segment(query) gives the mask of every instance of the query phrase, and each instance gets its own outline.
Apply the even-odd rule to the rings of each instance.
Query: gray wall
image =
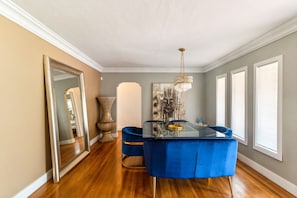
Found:
[[[211,123],[215,123],[215,88],[216,84],[215,82],[216,76],[224,73],[228,73],[228,115],[227,120],[230,127],[230,71],[243,66],[248,66],[248,145],[246,146],[239,143],[239,152],[289,181],[297,185],[297,129],[297,80],[296,76],[297,72],[297,33],[295,33],[277,41],[239,58],[216,69],[209,72],[205,75],[205,84],[207,85],[206,96],[206,111],[207,113],[206,118]],[[283,55],[283,161],[281,162],[259,152],[252,148],[253,140],[253,64],[266,59],[276,56],[281,54]]]
[[[173,82],[175,78],[178,74],[171,74],[149,73],[102,73],[103,80],[101,82],[101,96],[116,96],[116,90],[118,85],[123,82],[135,82],[140,84],[142,91],[142,122],[152,119],[151,113],[152,111],[152,83],[158,82],[159,83]],[[204,99],[205,97],[204,74],[191,74],[194,78],[194,83],[192,89],[186,92],[185,97],[186,119],[191,121],[195,123],[200,116],[205,116],[205,103]],[[113,119],[116,119],[116,101],[112,108],[112,115]]]

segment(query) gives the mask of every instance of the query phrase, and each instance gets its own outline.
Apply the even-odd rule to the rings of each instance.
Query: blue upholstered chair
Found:
[[[223,133],[231,138],[232,138],[232,133],[233,135],[232,131],[233,130],[227,127],[221,126],[207,126],[210,128],[216,131]]]
[[[127,126],[122,129],[122,151],[123,155],[122,160],[122,164],[124,167],[131,168],[144,168],[144,165],[134,166],[130,166],[126,163],[127,158],[134,156],[144,156],[143,147],[142,128],[137,127],[133,126]]]
[[[148,172],[153,178],[153,197],[155,197],[156,191],[156,180],[158,177],[163,178],[188,179],[195,178],[205,178],[228,177],[228,180],[231,192],[233,194],[231,183],[231,178],[235,173],[237,157],[237,153],[238,143],[236,139],[193,139],[173,140],[165,139],[161,140],[147,139],[144,140],[144,151],[145,165]]]

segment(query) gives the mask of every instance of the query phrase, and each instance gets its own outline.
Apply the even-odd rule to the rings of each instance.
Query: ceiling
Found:
[[[174,72],[179,71],[180,55],[178,48],[182,47],[186,48],[185,55],[185,62],[186,72],[202,72],[225,57],[264,34],[297,16],[297,0],[207,0],[128,0],[124,1],[118,0],[30,0],[14,0],[12,1],[23,9],[95,62],[99,71],[106,72]]]

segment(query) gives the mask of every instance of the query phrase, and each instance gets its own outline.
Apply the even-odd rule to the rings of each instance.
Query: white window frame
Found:
[[[222,126],[226,126],[227,105],[227,73],[224,74],[216,76],[216,124],[218,127],[218,125]],[[224,101],[225,99],[224,110],[224,123],[218,123],[218,115],[219,117],[218,108],[218,101],[219,103],[218,98],[218,80],[222,78],[226,79],[225,80],[225,96]]]
[[[274,57],[254,64],[254,111],[253,115],[254,119],[253,142],[253,149],[257,150],[263,153],[280,161],[282,161],[282,105],[283,89],[282,91],[283,83],[283,57],[284,56],[281,55]],[[257,68],[268,65],[269,64],[274,63],[277,62],[278,64],[278,80],[277,107],[277,147],[276,152],[270,149],[258,144],[256,144],[256,137],[257,119],[256,111],[257,103],[256,105],[257,99],[257,95],[256,97],[257,89]]]
[[[248,80],[248,68],[249,67],[245,66],[238,69],[234,70],[230,72],[231,77],[231,128],[233,131],[233,136],[241,143],[245,145],[248,145],[248,135],[247,128],[248,110],[248,88],[247,84]],[[244,72],[244,96],[245,100],[244,107],[244,136],[243,138],[239,136],[236,135],[236,131],[233,130],[233,120],[235,115],[233,113],[233,96],[233,75],[240,73],[243,72]]]

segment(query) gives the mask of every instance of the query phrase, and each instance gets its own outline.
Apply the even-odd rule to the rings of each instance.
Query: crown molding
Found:
[[[103,73],[180,73],[180,68],[176,68],[160,67],[151,67],[145,66],[147,67],[105,67],[103,71]],[[185,73],[203,73],[203,68],[199,67],[186,67],[186,69]]]
[[[9,0],[0,0],[0,14],[19,25],[29,31],[48,42],[65,52],[100,72],[103,71],[103,67],[99,64],[93,60],[81,51],[65,40],[60,36],[50,29],[43,24],[16,4]]]
[[[212,70],[223,65],[224,64],[242,56],[246,54],[256,50],[262,47],[280,39],[288,35],[297,31],[297,17],[294,17],[294,18],[275,28],[255,39],[243,46],[238,48],[225,56],[212,63],[208,65],[203,67],[203,72],[207,72]]]

